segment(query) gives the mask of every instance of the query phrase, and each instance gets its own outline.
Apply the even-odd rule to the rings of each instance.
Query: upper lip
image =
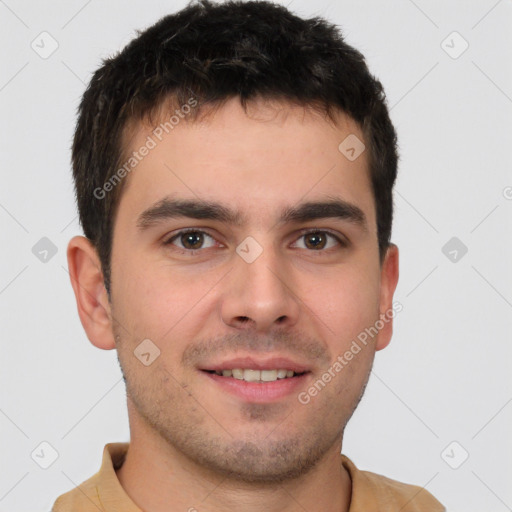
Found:
[[[308,365],[294,361],[286,357],[275,357],[264,359],[259,359],[247,356],[249,357],[239,357],[227,360],[217,363],[208,364],[200,368],[201,370],[212,371],[219,371],[237,369],[271,370],[284,369],[293,371],[296,373],[302,373],[310,371],[310,367]]]

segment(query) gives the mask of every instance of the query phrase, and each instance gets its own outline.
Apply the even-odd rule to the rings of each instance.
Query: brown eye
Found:
[[[317,231],[310,231],[302,234],[299,238],[299,240],[304,240],[304,247],[298,247],[316,251],[321,251],[325,249],[329,249],[337,245],[343,247],[345,247],[347,244],[337,236],[329,232],[316,230]],[[334,244],[329,241],[334,240]]]
[[[202,233],[198,232],[189,232],[180,235],[180,240],[185,249],[191,249],[195,250],[200,248],[203,242],[203,237]]]
[[[210,243],[210,245],[205,247],[205,240],[209,239],[214,240],[210,235],[203,231],[195,229],[185,230],[179,232],[164,243],[164,245],[175,245],[179,248],[188,251],[198,250],[210,247],[213,247],[214,243]]]
[[[304,236],[306,241],[305,245],[311,249],[323,249],[327,242],[327,238],[324,233],[320,232],[313,232],[315,233],[310,233]]]

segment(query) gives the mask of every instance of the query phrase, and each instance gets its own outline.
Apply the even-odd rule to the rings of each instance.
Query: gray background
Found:
[[[400,279],[395,297],[405,308],[395,319],[395,333],[390,346],[378,353],[366,395],[348,426],[343,450],[360,468],[426,487],[453,512],[512,511],[512,389],[510,378],[512,347],[512,157],[510,151],[512,143],[512,1],[455,1],[398,0],[392,2],[370,1],[286,0],[292,10],[304,16],[321,15],[340,25],[348,41],[366,55],[371,70],[384,84],[400,141],[401,159],[395,194],[396,214],[392,239],[400,248]],[[69,160],[77,104],[88,80],[103,59],[124,46],[140,30],[184,6],[185,1],[85,1],[47,2],[0,0],[0,150],[0,228],[2,263],[0,268],[1,356],[0,440],[2,467],[0,474],[0,511],[48,511],[55,499],[99,470],[104,443],[129,439],[123,383],[114,350],[106,353],[91,346],[81,326],[68,276],[65,253],[68,239],[81,232],[76,216]],[[58,251],[41,262],[46,241],[38,242],[46,236]],[[48,442],[59,454],[47,470],[39,466],[52,462],[51,449],[40,442]],[[442,249],[455,236],[455,245]]]

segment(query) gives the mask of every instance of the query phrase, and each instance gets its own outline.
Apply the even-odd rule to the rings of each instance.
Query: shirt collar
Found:
[[[142,512],[130,498],[120,483],[115,470],[119,468],[123,463],[130,443],[109,443],[104,446],[101,468],[98,473],[97,486],[98,495],[101,499],[104,510],[112,511],[135,512]]]

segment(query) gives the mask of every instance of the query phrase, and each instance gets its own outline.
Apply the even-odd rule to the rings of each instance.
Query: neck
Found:
[[[298,478],[281,483],[248,483],[211,472],[198,465],[176,450],[147,426],[146,428],[131,429],[131,441],[123,466],[116,471],[121,485],[132,500],[139,508],[153,512],[167,512],[174,510],[225,512],[240,509],[249,512],[265,510],[271,512],[285,512],[303,509],[312,512],[348,512],[351,498],[351,483],[349,475],[342,465],[340,456],[341,442],[332,447],[330,451],[312,470]]]

